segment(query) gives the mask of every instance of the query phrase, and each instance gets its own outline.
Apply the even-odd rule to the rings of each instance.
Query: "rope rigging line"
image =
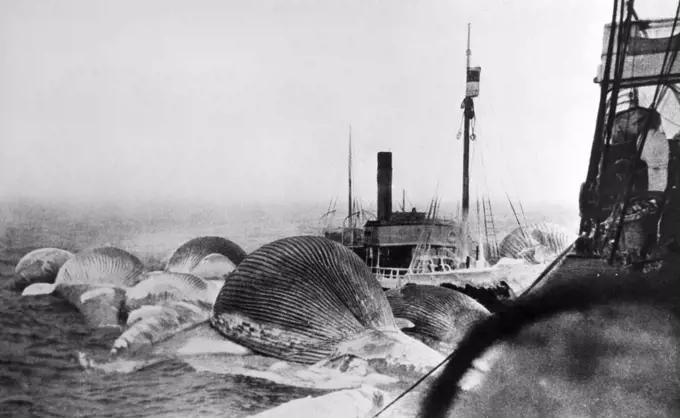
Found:
[[[475,113],[473,113],[473,115],[471,119],[470,120],[470,138],[471,142],[476,140],[476,135],[475,131],[476,123],[477,118]],[[461,121],[456,135],[456,139],[459,140],[462,134],[462,130],[463,126],[465,111],[463,110],[461,113]],[[464,106],[462,107],[464,110]]]
[[[673,120],[662,114],[659,114],[660,117],[669,124],[674,126],[680,128],[680,123],[677,122]],[[641,97],[643,102],[647,102],[651,103],[651,101],[647,95],[642,91],[640,91],[639,94]],[[679,96],[677,101],[676,99],[676,105],[680,105],[680,98]],[[663,101],[660,101],[659,106],[660,108],[663,103]],[[667,97],[669,96],[664,96],[664,99],[668,100]],[[672,86],[670,90],[674,90]]]
[[[606,129],[604,133],[606,145],[610,145],[611,137],[620,91],[620,81],[623,71],[623,66],[630,38],[630,26],[632,15],[633,14],[629,13],[624,23],[625,4],[622,0],[620,7],[619,26],[617,32],[617,54],[614,71],[615,76],[609,103],[610,108],[607,117],[607,122]],[[628,5],[629,12],[632,8],[632,4],[629,0]],[[614,37],[613,28],[610,36]],[[605,148],[605,155],[608,149]]]
[[[481,147],[479,153],[479,162],[481,170],[480,170],[485,192],[486,193],[479,193],[479,189],[483,186],[480,185],[481,182],[475,182],[477,187],[478,191],[478,196],[481,196],[483,202],[485,195],[490,202],[489,174],[486,167],[484,157],[484,148],[489,152],[490,148],[486,141],[482,141]],[[485,223],[485,220],[479,219],[478,221],[481,223]],[[477,147],[476,144],[473,149],[473,153],[476,151]],[[501,176],[501,184],[503,182]],[[484,215],[486,219],[486,212]],[[489,215],[492,216],[492,214]]]
[[[665,121],[671,125],[680,128],[680,123],[676,122],[673,120],[661,114],[659,116]],[[641,97],[643,102],[647,102],[652,103],[644,92],[640,91],[639,94]],[[677,102],[679,106],[680,104],[680,100]],[[664,102],[662,102],[658,105],[660,105]]]
[[[472,116],[474,117],[470,120],[470,139],[471,141],[475,141],[476,139],[476,116]]]
[[[483,161],[483,153],[481,150],[479,154],[479,161],[481,170],[479,170],[486,186],[486,190],[488,195],[488,189],[487,178]],[[479,205],[480,196],[483,203],[485,194],[482,190],[481,181],[476,181],[474,182],[477,200],[476,198],[477,205]],[[479,211],[477,211],[477,216],[478,228],[485,223],[480,216]],[[477,159],[474,159],[477,155],[476,151],[477,147],[475,143],[473,150],[473,161],[477,162]]]
[[[488,175],[484,161],[484,149],[486,148],[488,152],[488,145],[485,143],[488,141],[482,141],[481,145],[478,145],[481,147],[478,154],[479,158],[473,161],[479,162],[480,168],[481,176],[483,180],[485,190],[487,195],[489,194],[489,190]],[[473,157],[477,155],[476,151],[478,146],[476,142],[473,146]],[[476,182],[479,188],[479,182]]]
[[[491,206],[491,202],[488,183],[488,177],[486,171],[486,167],[484,161],[484,153],[480,152],[480,157],[485,186],[487,191],[486,196],[488,201],[488,205],[484,203],[484,195],[482,198],[482,205],[484,208],[484,214],[483,212],[484,219],[479,221],[483,223],[485,231],[485,237],[489,246],[491,243],[490,238],[490,232],[494,243],[494,249],[498,247],[495,224],[493,218],[493,212]],[[489,221],[491,224],[491,231],[488,231],[488,225]],[[487,207],[488,211],[489,219],[487,219]]]
[[[528,233],[525,228],[523,227],[515,209],[510,197],[506,191],[506,196],[510,205],[511,209],[521,231],[523,236],[528,237],[524,236]]]
[[[620,2],[619,20],[616,32],[617,43],[616,56],[616,61],[614,64],[614,78],[609,100],[607,102],[609,109],[606,114],[607,121],[604,130],[600,135],[604,138],[605,146],[602,152],[601,167],[601,171],[605,170],[607,166],[607,157],[611,143],[611,135],[613,128],[616,111],[620,94],[620,79],[622,75],[624,62],[630,37],[630,21],[632,17],[631,9],[632,11],[632,2],[628,0],[628,14],[624,23],[625,1]],[[610,40],[615,36],[613,24],[610,31]],[[597,195],[601,195],[601,189]]]
[[[674,126],[679,127],[680,127],[680,124],[662,115],[661,114],[662,119],[663,119],[667,122]]]
[[[476,142],[472,144],[472,159],[474,164],[479,164],[474,166],[479,172],[480,175],[473,177],[479,181],[475,181],[475,189],[477,193],[477,200],[482,199],[482,206],[488,207],[490,211],[492,207],[484,205],[485,198],[490,201],[489,174],[486,166],[484,157],[485,155],[484,148],[488,151],[490,146],[485,142],[488,142],[483,140],[477,153],[478,145]],[[478,214],[478,227],[483,226],[486,228],[487,218],[486,220],[487,213],[485,210],[483,219],[481,216],[483,214]],[[493,223],[493,213],[489,211],[490,221]],[[485,239],[489,239],[488,232]]]
[[[450,353],[447,357],[426,373],[413,384],[396,397],[389,403],[371,417],[375,418],[379,416],[402,398],[406,395],[412,391],[418,386],[427,378],[430,376],[438,369],[450,360],[453,356],[455,352]]]
[[[680,3],[679,3],[668,43],[662,66],[662,71],[659,77],[659,82],[656,87],[654,98],[652,102],[652,106],[657,107],[663,99],[668,88],[668,86],[664,83],[662,84],[663,79],[670,73],[674,61],[677,56],[678,50],[676,49],[671,51],[672,45],[672,41],[675,31],[680,10]],[[669,54],[672,54],[672,58],[668,60]]]
[[[588,200],[598,208],[602,198],[597,182],[601,166],[601,162],[604,156],[605,151],[603,135],[603,126],[606,115],[608,87],[610,80],[612,59],[614,48],[614,38],[611,34],[616,27],[617,19],[618,0],[614,0],[610,28],[610,35],[607,44],[607,50],[604,69],[603,78],[600,88],[600,96],[597,115],[585,183],[584,182],[581,195],[588,195]],[[591,227],[592,222],[596,225],[600,223],[599,216],[582,217],[579,228],[579,234],[586,234]],[[600,233],[600,228],[595,227],[593,239],[598,240]]]
[[[486,190],[486,194],[490,201],[489,185],[488,184],[488,176],[486,172],[486,166],[484,160],[484,154],[482,153],[481,152],[480,157],[482,169],[484,173],[484,177],[483,175]]]
[[[464,119],[464,112],[461,112],[461,114],[459,128],[456,135],[456,139],[459,140],[462,134],[462,131]]]
[[[519,193],[517,187],[517,182],[514,173],[510,164],[509,163],[508,158],[502,158],[505,164],[510,179],[511,188],[513,189],[514,195],[519,197]],[[500,139],[501,149],[504,157],[509,155],[506,150],[504,138],[506,137],[503,134],[499,135]],[[517,200],[520,207],[520,211],[526,227],[527,222],[521,199],[517,197]],[[503,178],[501,175],[501,180],[503,188],[507,195],[507,188],[502,179]],[[494,104],[490,103],[491,114],[494,115],[493,109],[493,105]]]
[[[502,176],[500,176],[501,185],[505,193],[507,199],[516,221],[521,230],[523,234],[525,233],[524,228],[525,230],[527,224],[525,214],[524,216],[523,208],[521,209],[524,220],[525,225],[523,226],[520,220],[517,212],[511,199],[504,181]],[[488,144],[482,145],[487,147],[487,151],[489,151]],[[482,158],[483,160],[483,153]],[[519,199],[518,200],[519,203]]]
[[[528,228],[528,224],[521,200],[517,199],[518,200],[518,204],[520,208],[520,212],[521,212],[524,223],[524,227],[527,228]]]
[[[625,23],[624,18],[625,5],[623,0],[620,4],[620,10],[618,22],[615,22],[616,14],[617,2],[615,2],[609,38],[609,46],[606,66],[610,69],[614,51],[613,41],[615,37],[614,31],[616,30],[616,59],[614,65],[614,77],[611,91],[609,97],[606,101],[603,108],[599,109],[605,111],[602,122],[606,119],[606,123],[603,130],[599,132],[600,140],[604,142],[605,146],[602,150],[600,160],[600,172],[605,172],[607,165],[607,157],[611,143],[611,135],[613,128],[614,121],[620,95],[620,79],[622,75],[623,64],[630,36],[630,20],[632,16],[631,10],[633,10],[631,1],[628,2],[628,9],[629,13]],[[602,199],[602,190],[598,188],[597,197],[599,203]],[[610,82],[608,71],[605,79],[608,87]],[[625,41],[622,34],[626,34]],[[610,110],[604,110],[607,106]]]

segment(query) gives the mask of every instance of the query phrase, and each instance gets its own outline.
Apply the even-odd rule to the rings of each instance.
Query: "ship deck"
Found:
[[[377,275],[378,280],[382,287],[388,289],[398,288],[409,283],[423,285],[432,285],[439,286],[445,284],[449,284],[459,288],[469,287],[490,290],[501,287],[509,287],[516,295],[520,294],[533,283],[546,268],[546,264],[534,265],[525,265],[499,266],[455,270],[448,272],[440,272],[420,274],[406,274],[395,277],[388,277]]]
[[[418,274],[403,274],[396,277],[378,273],[377,278],[382,287],[388,289],[398,288],[409,283],[424,285],[435,285],[450,284],[458,287],[493,288],[501,286],[504,281],[517,296],[529,291],[537,289],[548,283],[554,283],[585,275],[596,277],[603,275],[617,275],[626,274],[626,270],[609,265],[604,258],[582,256],[572,252],[548,264],[528,265],[513,265],[455,270],[448,272],[441,272]]]
[[[557,283],[569,280],[574,277],[591,276],[594,278],[605,275],[623,275],[628,274],[627,270],[619,267],[609,265],[606,259],[600,257],[579,255],[572,252],[564,257],[536,278],[535,282],[528,291],[533,291],[547,284]]]

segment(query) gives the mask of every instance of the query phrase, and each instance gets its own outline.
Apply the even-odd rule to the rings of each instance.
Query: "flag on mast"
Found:
[[[472,67],[467,69],[467,73],[466,96],[469,97],[479,97],[479,87],[480,79],[481,67]]]

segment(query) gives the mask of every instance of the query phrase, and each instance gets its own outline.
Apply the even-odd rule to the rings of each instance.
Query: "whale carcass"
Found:
[[[22,291],[27,287],[33,284],[40,283],[53,284],[60,269],[74,255],[69,251],[58,248],[41,248],[32,251],[23,256],[19,261],[15,267],[15,276],[10,286],[13,290]]]
[[[140,325],[155,322],[160,332],[149,334],[148,339],[155,341],[189,324],[207,320],[219,289],[218,285],[189,274],[170,272],[145,272],[143,264],[137,257],[123,250],[112,247],[102,247],[80,252],[66,262],[60,270],[54,284],[35,284],[26,288],[23,294],[28,295],[51,293],[66,300],[80,311],[88,325],[95,327],[111,327],[128,328],[137,323],[136,329],[140,329]]]
[[[499,245],[499,257],[506,258],[523,259],[532,264],[548,262],[553,259],[575,241],[577,235],[563,226],[547,222],[542,222],[518,227],[505,236]]]
[[[400,331],[397,327],[387,299],[376,280],[360,259],[345,247],[321,237],[304,236],[281,239],[264,246],[249,255],[228,277],[217,296],[209,321],[183,330],[155,346],[155,351],[178,356],[196,369],[218,373],[239,374],[262,378],[289,385],[331,389],[356,388],[367,382],[374,384],[389,384],[395,381],[388,376],[425,372],[443,360],[443,355]],[[135,337],[157,333],[158,327],[145,334],[145,325],[141,323],[128,329],[131,337],[113,347],[118,365],[135,359],[133,347],[140,347]],[[116,371],[117,364],[99,363],[87,358],[80,358],[84,365]],[[168,315],[160,307],[148,307]],[[198,337],[202,344],[191,342]]]
[[[300,236],[277,240],[260,248],[248,256],[229,277],[222,288],[215,303],[211,323],[223,336],[256,352],[268,356],[304,364],[311,364],[334,357],[353,355],[388,368],[392,366],[423,370],[440,362],[442,356],[420,342],[406,335],[398,329],[388,301],[379,284],[362,260],[346,247],[322,237]]]
[[[248,254],[237,244],[227,238],[215,236],[204,236],[189,240],[174,251],[169,260],[165,269],[172,272],[189,273],[202,278],[216,280],[222,280],[240,264]]]
[[[411,327],[402,329],[405,333],[421,341],[444,354],[452,352],[471,326],[478,321],[489,316],[490,312],[482,305],[470,297],[458,291],[440,286],[408,284],[402,287],[388,291],[386,295],[395,317],[405,319],[413,323]]]

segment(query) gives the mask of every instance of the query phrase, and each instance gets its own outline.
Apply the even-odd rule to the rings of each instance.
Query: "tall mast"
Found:
[[[352,139],[351,124],[349,127],[349,138],[348,177],[348,210],[350,234],[350,245],[354,245],[354,233],[353,210],[352,182]]]
[[[464,109],[464,142],[463,165],[463,185],[462,208],[461,226],[462,240],[462,253],[463,257],[469,256],[468,239],[469,191],[469,175],[470,135],[470,122],[475,116],[473,98],[479,96],[479,84],[481,67],[470,67],[471,48],[470,47],[470,25],[468,22],[468,30],[466,56],[466,95],[461,107]]]
[[[466,59],[467,57],[466,63],[466,67],[469,71],[470,65],[470,58],[471,54],[470,43],[470,36],[471,28],[470,30],[471,25],[472,24],[468,23],[467,46],[466,53]]]
[[[472,99],[466,90],[466,95],[463,103],[464,115],[464,142],[463,165],[462,215],[461,223],[462,245],[462,254],[465,259],[469,255],[468,240],[468,224],[469,202],[469,156],[470,140],[469,136],[470,122],[470,111],[472,107]],[[466,82],[469,77],[471,49],[470,48],[470,24],[468,24],[468,31],[466,55]]]

